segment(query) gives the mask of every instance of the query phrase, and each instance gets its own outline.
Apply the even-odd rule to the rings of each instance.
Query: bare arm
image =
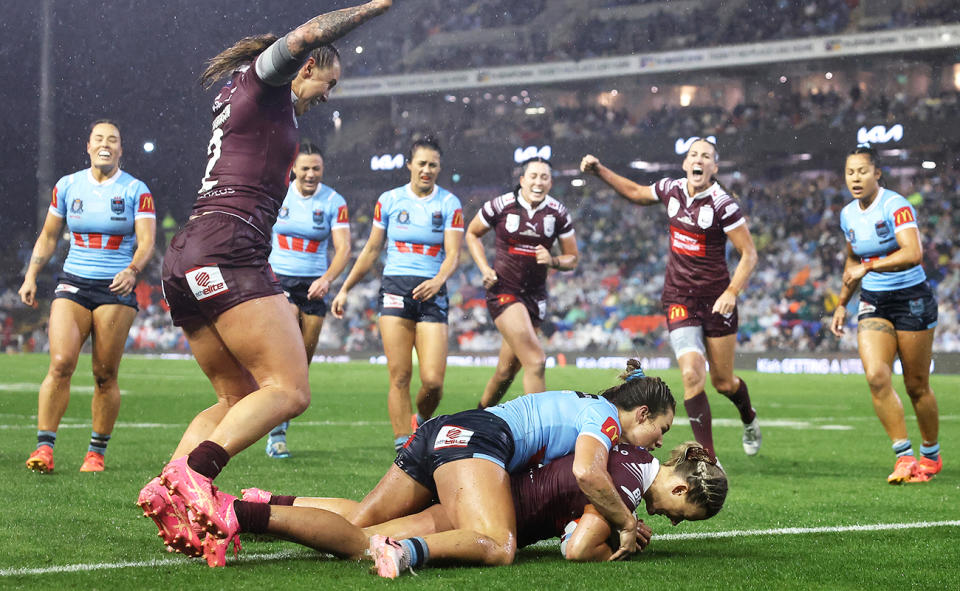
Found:
[[[590,562],[607,561],[613,554],[612,546],[617,544],[618,540],[607,522],[596,510],[593,506],[587,504],[577,526],[573,533],[567,541],[564,555],[567,560],[583,562]],[[638,542],[641,550],[648,545],[652,534],[651,529],[641,520],[637,520]]]
[[[447,229],[444,233],[444,244],[445,258],[436,276],[421,283],[412,292],[412,296],[415,300],[426,301],[436,295],[456,269],[459,263],[464,237],[464,231]]]
[[[27,305],[35,307],[37,303],[35,299],[36,289],[36,278],[40,271],[44,267],[55,252],[58,239],[65,223],[65,219],[48,212],[43,226],[35,244],[19,293],[22,302]]]
[[[752,237],[746,223],[745,223],[727,233],[727,236],[740,255],[740,260],[735,270],[728,287],[715,302],[712,312],[725,315],[732,313],[736,304],[736,297],[746,288],[749,278],[758,262],[758,257]]]
[[[299,59],[304,59],[311,50],[322,45],[332,43],[367,21],[387,11],[392,5],[392,0],[372,0],[364,4],[331,12],[317,16],[286,35],[287,48],[293,57]]]
[[[465,239],[468,250],[481,273],[483,287],[487,289],[491,288],[497,283],[498,279],[496,272],[490,265],[483,245],[481,239],[490,229],[482,220],[480,213],[478,212],[469,225],[465,233]]]
[[[134,226],[137,239],[137,247],[133,255],[131,262],[128,267],[122,270],[115,275],[109,287],[111,292],[125,297],[135,288],[138,276],[149,262],[154,253],[156,236],[156,219],[152,217],[145,217],[135,220]]]
[[[834,312],[831,324],[831,332],[837,336],[841,336],[844,332],[844,326],[846,318],[846,306],[849,301],[859,286],[860,280],[858,279],[848,284],[845,280],[842,285],[837,307]],[[843,275],[845,279],[853,267],[860,265],[859,259],[854,253],[851,245],[847,242],[845,254],[844,271]]]
[[[610,558],[611,560],[622,559],[637,551],[637,520],[616,491],[613,479],[607,471],[608,451],[600,441],[588,435],[581,435],[577,439],[573,466],[572,470],[579,486],[589,501],[614,529],[619,532],[620,547]]]
[[[639,184],[614,172],[605,166],[594,156],[589,154],[583,157],[580,167],[582,172],[595,175],[616,191],[620,196],[634,203],[641,205],[652,205],[659,201],[650,186]]]
[[[335,317],[342,318],[344,313],[347,293],[353,286],[360,282],[377,260],[385,242],[386,228],[380,228],[374,225],[371,229],[369,238],[336,296],[331,304],[331,311]]]
[[[334,255],[328,266],[326,272],[312,283],[308,291],[308,299],[319,299],[324,297],[329,290],[330,286],[344,270],[351,254],[351,239],[349,227],[334,228],[331,233],[331,238],[334,248]]]
[[[551,257],[551,262],[550,266],[559,270],[568,271],[575,269],[577,266],[579,258],[579,252],[575,234],[571,234],[559,239],[561,254],[555,257]]]

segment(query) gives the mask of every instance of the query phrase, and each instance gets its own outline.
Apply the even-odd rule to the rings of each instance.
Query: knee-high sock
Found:
[[[712,457],[715,457],[714,447],[712,433],[712,416],[708,399],[706,393],[702,391],[695,396],[684,400],[684,406],[696,441],[705,447]]]

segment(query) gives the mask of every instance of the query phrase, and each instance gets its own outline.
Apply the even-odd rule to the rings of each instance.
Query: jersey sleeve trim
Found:
[[[742,225],[746,224],[745,218],[741,218],[732,224],[728,226],[724,226],[723,229],[725,233],[728,233],[734,229],[735,229]]]
[[[600,442],[604,445],[608,452],[612,448],[612,444],[609,438],[589,431],[584,431],[579,433],[578,438],[581,436],[588,436],[593,438]]]

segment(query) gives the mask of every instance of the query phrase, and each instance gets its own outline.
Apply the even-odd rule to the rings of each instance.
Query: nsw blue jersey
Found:
[[[95,180],[90,169],[85,169],[61,178],[54,187],[49,213],[64,219],[70,235],[70,249],[63,268],[66,272],[88,279],[104,280],[112,278],[131,263],[136,242],[135,219],[155,218],[155,208],[152,195],[144,183],[119,168],[111,177],[100,183]]]
[[[275,272],[282,275],[315,278],[324,274],[328,268],[327,245],[332,229],[349,228],[348,208],[343,197],[330,187],[320,184],[313,196],[305,197],[296,189],[296,183],[291,183],[279,212],[272,234],[272,250],[268,261]]]
[[[881,188],[876,198],[866,210],[862,210],[858,200],[848,203],[841,211],[840,222],[845,237],[855,253],[864,262],[886,256],[898,250],[899,246],[896,240],[896,233],[905,230],[918,228],[915,210],[903,196],[889,189]],[[889,291],[916,285],[925,281],[926,277],[922,266],[918,265],[906,270],[886,272],[870,271],[864,276],[861,282],[862,289],[873,291]]]
[[[383,274],[389,276],[414,276],[430,278],[436,276],[445,257],[444,234],[447,229],[463,232],[464,226],[461,204],[456,196],[437,185],[428,197],[420,197],[414,194],[408,184],[383,193],[379,198],[375,207],[373,225],[386,230],[387,254]]]
[[[485,409],[506,421],[513,434],[515,450],[506,471],[512,473],[529,466],[548,463],[553,460],[574,452],[577,438],[581,435],[593,437],[602,443],[608,450],[619,441],[621,430],[617,407],[604,398],[569,390],[527,394],[497,406]]]

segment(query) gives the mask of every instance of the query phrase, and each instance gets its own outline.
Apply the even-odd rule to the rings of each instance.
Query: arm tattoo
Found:
[[[862,331],[876,331],[888,334],[896,338],[896,332],[889,322],[874,318],[869,318],[859,322],[858,329]]]
[[[43,265],[45,264],[46,260],[45,258],[40,256],[35,255],[31,257],[30,264]]]
[[[368,3],[358,6],[339,10],[318,16],[291,32],[287,36],[288,48],[294,57],[302,58],[313,48],[336,41],[358,26],[378,15],[383,13],[386,9],[378,6],[374,7]]]

